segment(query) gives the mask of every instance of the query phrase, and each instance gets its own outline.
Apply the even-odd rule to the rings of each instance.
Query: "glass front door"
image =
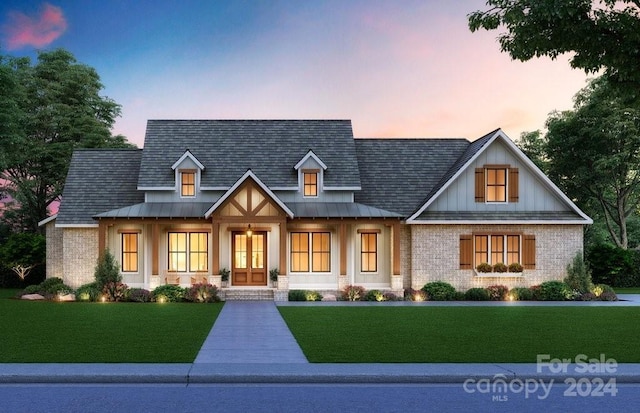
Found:
[[[267,248],[266,237],[267,233],[254,231],[250,237],[244,232],[232,232],[232,247],[233,251],[232,258],[233,262],[232,269],[232,286],[267,286],[266,258]]]

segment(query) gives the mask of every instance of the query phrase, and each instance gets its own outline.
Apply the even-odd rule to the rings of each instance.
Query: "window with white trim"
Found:
[[[174,272],[191,272],[195,272],[208,271],[208,234],[205,232],[168,232],[168,270]]]
[[[500,263],[508,265],[522,262],[520,258],[520,235],[508,235],[500,234],[496,235],[492,234],[490,235],[474,235],[474,244],[475,264],[486,263],[493,265]]]

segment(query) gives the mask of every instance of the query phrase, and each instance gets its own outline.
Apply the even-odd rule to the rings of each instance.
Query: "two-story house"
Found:
[[[58,214],[43,221],[47,235],[47,277],[58,276],[74,288],[91,281],[99,252],[109,249],[118,259],[125,284],[150,289],[164,283],[221,282],[218,275],[223,268],[231,270],[227,289],[273,290],[276,299],[283,300],[290,289],[310,289],[335,292],[350,284],[402,293],[403,288],[420,288],[428,281],[443,280],[461,289],[496,284],[525,287],[565,276],[566,266],[582,248],[583,225],[593,223],[499,129],[471,142],[465,139],[354,139],[349,120],[150,120],[147,126],[144,149],[110,149],[78,150],[73,154]],[[482,263],[521,263],[523,273],[479,273],[475,266]],[[279,270],[277,289],[270,286],[269,270]]]

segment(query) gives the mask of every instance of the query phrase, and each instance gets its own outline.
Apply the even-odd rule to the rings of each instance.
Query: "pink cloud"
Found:
[[[67,24],[61,8],[45,3],[37,16],[29,16],[21,12],[13,11],[8,14],[8,21],[3,28],[6,38],[6,48],[9,50],[15,50],[27,46],[32,46],[38,48],[47,46],[63,34],[67,28]]]

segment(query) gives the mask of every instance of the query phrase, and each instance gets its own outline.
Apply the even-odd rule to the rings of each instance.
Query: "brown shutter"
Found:
[[[460,269],[472,269],[473,265],[473,248],[472,235],[460,235]]]
[[[508,193],[509,191],[508,198],[508,202],[519,202],[519,173],[518,168],[509,168]]]
[[[523,264],[524,269],[536,269],[536,254],[535,235],[524,235],[523,246],[523,261],[522,266]]]
[[[476,168],[475,173],[475,202],[485,202],[485,172],[484,168]]]

